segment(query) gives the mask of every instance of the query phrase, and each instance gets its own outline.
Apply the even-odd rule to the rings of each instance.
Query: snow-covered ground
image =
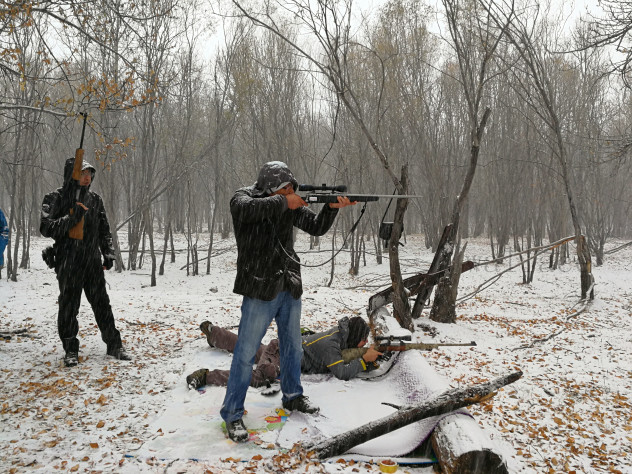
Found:
[[[224,438],[219,424],[209,423],[221,404],[222,389],[212,388],[205,393],[187,390],[184,376],[203,365],[228,368],[229,356],[209,348],[198,326],[204,319],[227,327],[239,324],[240,297],[232,293],[236,255],[233,239],[216,240],[216,247],[227,251],[212,259],[211,274],[189,277],[181,269],[187,256],[181,252],[152,289],[149,285],[149,260],[141,270],[107,274],[108,289],[116,320],[133,362],[120,362],[107,357],[89,306],[83,297],[79,318],[81,347],[79,367],[63,368],[61,345],[56,330],[57,285],[54,273],[38,258],[48,239],[35,239],[31,269],[21,271],[17,284],[0,280],[0,331],[28,330],[28,334],[0,342],[0,469],[4,472],[257,472],[276,472],[291,462],[284,450],[274,443],[237,445]],[[521,369],[525,375],[490,400],[469,409],[503,455],[511,472],[632,472],[632,332],[632,247],[608,256],[604,266],[592,268],[597,283],[595,302],[579,313],[579,268],[574,262],[554,271],[547,269],[548,259],[539,259],[534,283],[523,286],[519,267],[476,296],[459,304],[457,324],[445,325],[429,322],[426,311],[418,323],[437,328],[435,338],[420,329],[414,335],[419,340],[436,342],[477,341],[476,348],[452,348],[422,353],[429,365],[453,387],[473,384]],[[303,326],[318,330],[332,326],[341,316],[363,315],[369,297],[388,283],[388,261],[378,266],[371,255],[357,278],[348,274],[349,254],[339,254],[333,284],[327,288],[331,267],[304,268]],[[427,270],[432,257],[421,236],[409,236],[401,252],[405,275]],[[292,461],[300,472],[378,472],[378,466],[364,462],[320,464],[305,459]],[[460,295],[465,295],[516,261],[477,267],[462,275]],[[329,384],[336,390],[352,390],[325,376],[305,377],[306,394],[316,396]],[[466,259],[485,261],[491,257],[487,243],[473,240],[468,243]],[[330,258],[330,235],[322,240],[323,252],[302,252],[302,262],[316,264]],[[338,426],[357,426],[356,413],[337,414]],[[318,398],[324,412],[336,404],[336,397]],[[195,458],[180,446],[194,447],[204,455]],[[380,392],[378,381],[364,395],[369,398]],[[431,472],[429,468],[401,468],[400,472]],[[306,250],[307,238],[301,234],[296,248]],[[255,410],[259,394],[254,392],[249,397]],[[297,442],[309,437],[297,432]],[[272,327],[267,337],[276,337]]]

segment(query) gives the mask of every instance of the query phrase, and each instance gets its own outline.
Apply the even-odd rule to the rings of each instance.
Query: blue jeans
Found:
[[[273,319],[276,320],[279,341],[282,400],[287,401],[302,395],[303,389],[300,381],[302,352],[302,342],[300,326],[301,300],[293,298],[288,291],[280,292],[272,301],[266,301],[244,297],[241,309],[242,314],[239,327],[238,338],[233,355],[226,393],[220,413],[225,422],[235,421],[243,417],[245,397],[250,383],[255,355],[267,330]]]

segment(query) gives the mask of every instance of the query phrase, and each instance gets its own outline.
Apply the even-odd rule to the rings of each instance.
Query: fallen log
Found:
[[[430,400],[415,405],[398,407],[395,413],[371,422],[349,431],[340,434],[308,448],[310,451],[314,451],[317,458],[322,459],[339,455],[358,445],[413,423],[429,417],[449,413],[460,408],[474,404],[487,399],[500,388],[516,381],[522,376],[521,370],[498,378],[491,381],[469,387],[452,389]]]
[[[441,420],[434,429],[430,437],[430,443],[441,468],[441,472],[447,474],[474,474],[478,473],[493,474],[508,474],[507,466],[501,456],[496,452],[494,444],[475,420],[467,414],[459,413],[453,415],[449,415]]]

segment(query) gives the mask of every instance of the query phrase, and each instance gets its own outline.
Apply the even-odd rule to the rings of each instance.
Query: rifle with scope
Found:
[[[366,202],[377,201],[381,198],[420,198],[423,196],[411,195],[399,195],[395,194],[391,195],[381,194],[348,194],[346,185],[340,185],[330,186],[323,184],[319,186],[305,184],[301,184],[297,187],[299,192],[308,192],[303,197],[304,201],[308,203],[336,203],[338,196],[348,197],[351,202]]]
[[[379,352],[400,352],[410,350],[419,350],[430,351],[440,347],[453,346],[469,347],[477,345],[475,341],[468,343],[411,343],[411,335],[400,337],[396,337],[390,336],[377,338],[375,348]],[[351,348],[342,350],[342,354],[344,363],[348,363],[363,356],[368,351],[369,347],[360,347],[358,348]]]

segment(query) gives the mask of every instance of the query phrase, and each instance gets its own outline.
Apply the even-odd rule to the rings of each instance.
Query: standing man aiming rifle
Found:
[[[104,272],[112,267],[115,258],[110,230],[103,202],[99,195],[89,190],[96,171],[94,167],[83,159],[83,143],[86,115],[82,113],[84,120],[80,147],[76,150],[75,157],[65,161],[63,186],[45,196],[42,204],[40,230],[43,236],[54,238],[55,244],[43,251],[43,257],[48,266],[55,269],[60,289],[58,317],[58,331],[65,353],[64,362],[67,367],[76,366],[79,361],[78,354],[79,348],[77,315],[79,310],[82,290],[84,291],[93,311],[103,340],[107,346],[107,354],[119,360],[132,360],[123,347],[120,334],[116,327],[106,288]]]
[[[234,352],[224,401],[220,413],[225,422],[229,438],[236,442],[248,441],[248,433],[242,420],[246,393],[249,387],[256,353],[271,321],[276,320],[279,343],[282,402],[284,408],[314,414],[320,410],[304,396],[300,378],[301,373],[302,343],[300,324],[302,285],[299,259],[293,247],[293,228],[296,227],[314,236],[324,235],[333,223],[339,209],[352,204],[347,197],[339,197],[335,202],[325,205],[318,214],[308,209],[305,201],[295,193],[299,184],[285,163],[276,161],[266,163],[261,169],[254,185],[237,190],[230,202],[230,207],[238,250],[236,279],[233,292],[243,295],[238,337]]]

